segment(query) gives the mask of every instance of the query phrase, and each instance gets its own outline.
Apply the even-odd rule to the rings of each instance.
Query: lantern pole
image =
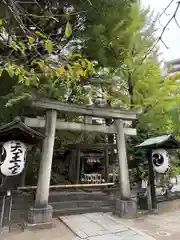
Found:
[[[152,149],[148,149],[147,152],[148,163],[149,173],[149,183],[150,185],[151,197],[152,211],[157,212],[157,200],[156,196],[155,181],[155,175],[152,162]]]

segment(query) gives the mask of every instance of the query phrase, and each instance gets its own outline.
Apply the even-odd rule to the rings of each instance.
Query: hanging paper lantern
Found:
[[[26,159],[26,153],[27,149],[25,144],[19,141],[9,141],[3,144],[1,151],[0,170],[3,175],[6,176],[15,176],[21,174],[24,168]]]
[[[155,149],[157,150],[153,150],[152,155],[152,160],[153,166],[155,171],[159,173],[164,173],[169,169],[170,165],[170,160],[168,152],[164,149]]]

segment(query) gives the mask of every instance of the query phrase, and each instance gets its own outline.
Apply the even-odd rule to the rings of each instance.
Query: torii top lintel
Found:
[[[32,102],[32,106],[39,108],[57,110],[57,111],[73,113],[80,115],[94,116],[97,117],[108,118],[121,119],[128,120],[132,120],[137,118],[137,114],[139,114],[143,111],[141,109],[127,110],[122,110],[110,108],[105,108],[83,105],[74,104],[70,104],[55,100],[43,99],[35,101]]]

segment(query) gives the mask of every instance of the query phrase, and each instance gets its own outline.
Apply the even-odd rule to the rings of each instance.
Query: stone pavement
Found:
[[[58,239],[65,240],[109,240],[110,237],[113,240],[141,240],[145,239],[150,240],[150,239],[163,240],[180,240],[180,209],[176,209],[175,211],[167,212],[162,214],[156,215],[148,215],[135,219],[121,219],[110,214],[97,213],[91,214],[67,216],[63,218],[61,217],[65,224],[69,226],[68,219],[69,219],[71,223],[71,230],[65,226],[62,222],[56,219],[53,219],[53,228],[46,230],[29,231],[21,232],[20,230],[16,230],[11,233],[5,234],[0,235],[0,240],[60,240]],[[174,201],[174,206],[176,203]],[[148,234],[149,236],[145,235]]]
[[[89,214],[75,215],[59,217],[60,220],[66,224],[77,237],[72,240],[109,240],[109,239],[114,240],[155,240],[155,239],[140,231],[131,226],[131,227],[126,224],[128,223],[124,223],[120,218],[112,216],[111,214],[103,213],[93,213]]]
[[[128,219],[130,220],[124,219],[122,220],[124,224],[128,224],[130,226],[135,227],[144,232],[152,236],[157,240],[180,240],[180,209],[174,211],[168,212],[161,214],[161,213],[157,215],[148,215],[135,219]]]

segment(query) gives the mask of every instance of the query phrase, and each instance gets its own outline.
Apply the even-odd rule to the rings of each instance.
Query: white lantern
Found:
[[[170,165],[170,160],[168,152],[164,149],[157,149],[152,151],[152,160],[153,166],[155,171],[159,173],[164,173],[169,169]]]
[[[27,149],[25,144],[19,141],[15,141],[13,140],[5,143],[4,144],[2,147],[2,151],[0,165],[0,169],[1,173],[5,176],[15,176],[21,174],[24,168],[26,159],[26,153]]]

